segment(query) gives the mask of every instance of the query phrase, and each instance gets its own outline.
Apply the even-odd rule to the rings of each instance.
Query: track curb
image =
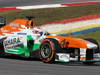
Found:
[[[77,6],[84,5],[97,4],[99,3],[100,5],[100,1],[95,1],[93,2],[85,2],[71,3],[66,3],[56,4],[52,4],[42,5],[38,5],[28,6],[24,6],[10,7],[0,8],[0,12],[4,12],[14,10],[22,10],[31,9],[35,9],[48,8],[53,8],[64,7]]]

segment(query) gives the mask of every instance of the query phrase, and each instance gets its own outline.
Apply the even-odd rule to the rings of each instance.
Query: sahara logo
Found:
[[[22,43],[19,38],[12,38],[14,39],[9,39],[4,41],[3,44],[5,49],[13,48],[17,47],[17,46],[22,44]]]

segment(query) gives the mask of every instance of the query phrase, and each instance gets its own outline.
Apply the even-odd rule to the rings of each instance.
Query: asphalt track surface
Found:
[[[99,75],[100,73],[100,63],[97,62],[96,64],[91,66],[84,65],[81,63],[77,63],[79,62],[75,63],[76,62],[71,63],[60,63],[56,62],[53,64],[47,64],[40,61],[36,59],[32,58],[28,59],[17,57],[18,56],[14,57],[10,56],[6,55],[7,56],[2,56],[0,59],[0,75]]]
[[[5,7],[18,6],[25,6],[32,5],[36,5],[49,4],[62,3],[74,2],[81,1],[100,1],[100,0],[0,0],[0,7]]]
[[[94,65],[90,66],[84,65],[81,63],[59,63],[57,62],[53,64],[49,64],[43,63],[39,60],[33,58],[29,59],[22,58],[15,56],[16,57],[12,56],[14,57],[7,55],[5,56],[0,56],[0,75],[99,75],[100,73],[100,63],[98,62]],[[16,6],[28,5],[32,5],[47,4],[56,3],[60,3],[69,2],[66,0],[0,0],[0,7]],[[74,1],[76,0],[72,0]],[[83,0],[79,0],[81,1]]]

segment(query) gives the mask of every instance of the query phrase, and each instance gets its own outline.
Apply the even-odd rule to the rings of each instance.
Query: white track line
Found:
[[[35,9],[48,8],[55,8],[62,7],[66,7],[68,6],[64,6],[60,4],[49,4],[47,5],[40,5],[28,6],[20,6],[15,8],[20,9],[24,9],[22,10],[27,9]]]

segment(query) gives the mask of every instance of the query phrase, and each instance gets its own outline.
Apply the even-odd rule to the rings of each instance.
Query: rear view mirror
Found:
[[[4,26],[6,23],[6,19],[4,17],[0,16],[0,27]]]

